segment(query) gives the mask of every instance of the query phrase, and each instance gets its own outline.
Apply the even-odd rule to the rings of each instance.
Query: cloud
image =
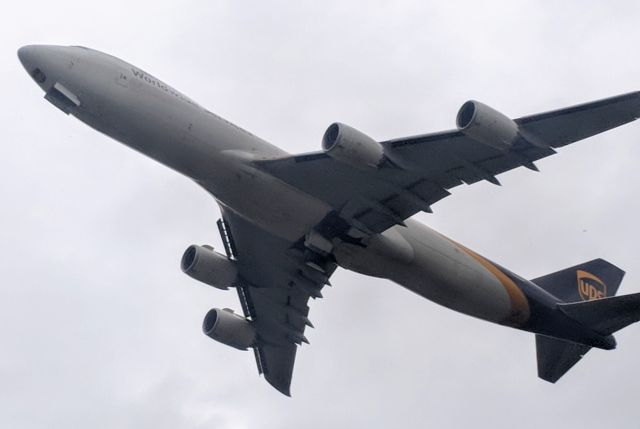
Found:
[[[339,271],[323,300],[312,302],[311,317],[317,327],[307,335],[312,344],[300,349],[290,398],[283,397],[258,378],[252,356],[212,342],[199,332],[202,317],[212,306],[238,307],[236,295],[200,286],[179,271],[180,252],[193,242],[220,245],[214,222],[219,215],[214,200],[190,181],[52,109],[18,63],[15,50],[27,43],[80,44],[106,51],[146,69],[218,114],[293,153],[319,149],[322,132],[333,120],[349,123],[379,140],[451,128],[457,108],[468,98],[479,99],[514,117],[638,89],[640,66],[635,59],[639,5],[628,0],[611,5],[571,1],[550,7],[534,1],[512,2],[353,2],[110,2],[98,5],[66,0],[6,6],[0,48],[0,74],[5,85],[2,112],[4,137],[0,189],[3,199],[0,266],[4,277],[0,286],[0,423],[6,427],[214,427],[315,428],[358,426],[539,427],[555,419],[573,427],[635,427],[634,392],[638,391],[638,329],[632,327],[618,335],[620,348],[613,352],[591,352],[564,380],[553,386],[536,379],[533,336],[472,319],[439,307],[390,282]],[[637,292],[640,268],[636,255],[638,127],[636,123],[562,150],[558,156],[539,162],[542,172],[514,171],[501,176],[502,188],[485,183],[457,189],[420,220],[528,278],[596,257],[605,257],[628,271],[621,292]]]

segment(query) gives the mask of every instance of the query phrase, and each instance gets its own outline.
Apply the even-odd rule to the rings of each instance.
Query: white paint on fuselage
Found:
[[[302,237],[332,209],[328,204],[255,168],[251,161],[288,156],[285,152],[209,112],[185,96],[149,74],[114,57],[84,48],[70,47],[33,47],[50,50],[37,56],[49,80],[41,86],[46,92],[54,82],[60,82],[81,100],[80,108],[74,115],[92,127],[191,178],[212,193],[220,204],[273,234],[294,242]],[[343,244],[334,249],[337,260],[343,267],[369,275],[387,278],[433,301],[455,310],[494,322],[504,321],[511,312],[510,298],[502,284],[489,270],[451,241],[418,222],[408,220],[407,228],[395,227],[380,235],[372,237],[367,248]]]
[[[287,153],[206,110],[187,97],[146,72],[114,57],[90,49],[73,47],[51,47],[54,51],[50,64],[41,66],[47,72],[48,82],[57,81],[69,88],[81,101],[81,107],[73,114],[80,120],[126,145],[191,178],[214,195],[220,204],[276,235],[292,241],[297,240],[322,219],[330,209],[327,204],[253,167],[251,161],[287,156]]]
[[[346,268],[368,275],[389,279],[428,299],[451,309],[486,320],[499,323],[507,320],[512,310],[512,304],[508,293],[497,277],[455,243],[421,223],[411,219],[406,221],[407,227],[396,226],[382,234],[383,239],[376,238],[365,248],[348,244],[339,245],[334,252],[339,263]],[[409,260],[392,257],[400,252],[406,254],[407,245],[413,250],[413,257]]]

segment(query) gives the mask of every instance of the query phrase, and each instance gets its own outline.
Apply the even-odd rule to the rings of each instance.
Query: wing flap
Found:
[[[400,160],[403,167],[383,167],[366,171],[338,162],[321,151],[274,160],[258,161],[257,165],[278,178],[330,204],[353,226],[376,233],[381,232],[422,210],[429,211],[431,205],[450,194],[451,189],[464,183],[470,184],[485,180],[498,185],[497,175],[522,166],[532,170],[538,170],[534,162],[557,152],[553,149],[594,135],[634,120],[640,117],[640,91],[602,100],[516,119],[524,138],[506,152],[475,141],[455,130],[397,139],[381,142],[390,159]]]
[[[257,166],[287,183],[326,202],[335,209],[314,230],[326,240],[336,238],[337,234],[371,234],[381,232],[420,211],[431,211],[431,205],[450,194],[450,189],[463,183],[469,184],[485,180],[499,185],[496,175],[521,166],[536,170],[534,161],[556,153],[553,149],[599,133],[631,121],[640,117],[640,93],[636,92],[595,102],[517,119],[524,137],[508,151],[501,151],[474,141],[456,130],[386,141],[381,143],[392,158],[402,160],[403,169],[394,164],[376,169],[361,170],[339,162],[321,152],[316,152],[277,159],[256,161]],[[310,297],[321,297],[320,291],[337,266],[328,258],[309,261],[309,250],[304,243],[291,243],[270,234],[223,208],[224,226],[223,236],[228,235],[228,248],[235,255],[239,272],[238,291],[245,315],[253,321],[260,340],[255,352],[258,368],[268,382],[282,393],[289,395],[292,375],[298,345],[307,341],[304,333],[306,326],[310,326],[308,301]],[[554,362],[562,361],[561,367],[543,365],[547,379],[556,379],[573,365],[585,351],[575,349],[567,359],[544,339],[539,339],[539,347],[543,360],[552,355]]]
[[[238,267],[239,277],[235,284],[246,317],[253,321],[259,339],[258,344],[254,349],[258,370],[270,384],[283,394],[290,396],[290,387],[298,344],[306,341],[305,328],[312,325],[308,318],[309,311],[308,300],[312,297],[311,290],[319,292],[335,269],[335,264],[330,262],[325,263],[326,273],[320,273],[306,265],[304,252],[295,248],[296,244],[274,236],[233,213],[223,208],[223,216],[222,229],[226,229],[224,236],[228,237]]]

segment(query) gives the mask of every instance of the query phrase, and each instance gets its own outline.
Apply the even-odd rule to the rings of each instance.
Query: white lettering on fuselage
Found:
[[[198,104],[193,101],[168,85],[156,78],[143,71],[137,69],[131,66],[131,70],[134,76],[145,82],[150,85],[155,87],[195,107],[201,108]]]
[[[145,82],[149,85],[153,86],[197,108],[203,110],[208,114],[216,119],[229,125],[245,134],[255,137],[253,134],[218,116],[206,109],[205,109],[190,99],[168,85],[158,79],[147,73],[132,66],[131,69],[133,76]],[[191,131],[191,124],[188,129]]]

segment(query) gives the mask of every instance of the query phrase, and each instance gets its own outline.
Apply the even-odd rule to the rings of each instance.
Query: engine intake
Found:
[[[360,169],[376,168],[381,164],[384,159],[384,150],[381,144],[363,133],[349,126],[339,123],[334,123],[327,128],[322,140],[322,148],[328,155],[339,161],[353,166]]]
[[[184,273],[197,280],[219,289],[225,290],[235,282],[237,275],[237,268],[234,261],[208,247],[195,245],[191,245],[185,251],[181,260],[181,268]]]
[[[237,349],[244,350],[255,345],[256,341],[256,331],[254,325],[244,317],[236,314],[231,309],[220,309],[214,308],[209,311],[204,318],[202,328],[205,335],[219,342]]]
[[[502,151],[508,150],[519,137],[518,125],[512,120],[505,115],[482,103],[472,100],[464,103],[457,114],[456,123],[458,130],[474,140],[486,145]]]

